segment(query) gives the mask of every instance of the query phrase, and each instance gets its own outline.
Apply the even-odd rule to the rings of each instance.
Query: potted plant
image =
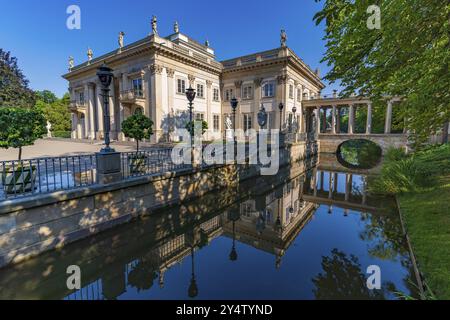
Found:
[[[153,133],[152,129],[153,123],[151,119],[140,113],[136,113],[123,121],[122,126],[122,131],[126,137],[136,140],[136,154],[128,156],[128,161],[130,168],[130,173],[140,173],[145,171],[145,166],[147,158],[146,154],[139,154],[139,142],[145,139],[149,139]]]
[[[41,138],[47,132],[46,127],[46,122],[45,118],[41,112],[33,109],[11,108],[0,108],[0,147],[5,149],[12,148],[18,148],[19,150],[17,163],[5,165],[1,173],[2,184],[6,193],[20,193],[32,191],[35,185],[36,175],[36,167],[32,165],[25,165],[22,161],[22,149],[24,146],[33,145],[36,140]]]

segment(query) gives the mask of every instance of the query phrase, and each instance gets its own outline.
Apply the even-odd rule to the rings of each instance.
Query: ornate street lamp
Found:
[[[110,153],[116,151],[110,147],[110,125],[109,102],[109,95],[110,87],[113,77],[113,70],[103,63],[103,65],[97,69],[97,75],[100,81],[102,87],[103,105],[104,120],[105,148],[101,149],[101,153]]]
[[[280,106],[278,107],[280,111],[280,125],[279,129],[280,127],[280,133],[282,129],[282,112],[284,108],[284,106],[282,102],[278,105]]]
[[[190,129],[191,143],[191,163],[193,166],[194,162],[194,135],[193,114],[193,102],[196,96],[196,93],[194,89],[193,89],[191,85],[186,91],[185,93],[187,98],[189,102],[188,106],[190,119],[189,125]]]
[[[236,110],[238,106],[238,101],[235,97],[233,98],[232,98],[230,102],[233,113],[233,120],[234,138],[234,156],[236,160],[237,154],[237,146],[236,127]]]

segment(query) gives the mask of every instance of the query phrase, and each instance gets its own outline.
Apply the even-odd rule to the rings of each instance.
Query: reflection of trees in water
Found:
[[[353,140],[349,140],[340,145],[337,152],[337,157],[339,162],[343,165],[350,168],[354,168],[369,169],[374,167],[378,164],[380,160],[382,155],[382,151],[380,147],[372,141],[361,139],[357,139]]]
[[[399,255],[403,259],[407,259],[408,253],[401,227],[398,217],[394,214],[377,215],[365,213],[361,213],[361,220],[365,222],[365,229],[359,234],[360,239],[369,242],[368,248],[368,252],[371,256],[385,260],[390,260],[395,261]]]
[[[399,218],[398,214],[393,210],[388,214],[379,216],[366,213],[361,213],[361,220],[366,222],[365,228],[359,235],[360,239],[369,242],[368,248],[368,252],[371,257],[378,258],[384,260],[396,261],[399,258],[401,264],[408,272],[403,281],[405,286],[412,295],[416,296],[418,292],[418,289],[415,278],[415,272],[411,260]]]
[[[139,293],[142,290],[148,290],[154,285],[154,280],[158,278],[158,266],[156,262],[152,260],[141,259],[136,266],[132,269],[128,275],[128,284],[136,288]]]
[[[394,291],[394,284],[388,284],[380,290],[369,290],[366,285],[367,275],[361,270],[361,266],[357,257],[353,255],[348,255],[342,252],[337,249],[333,249],[330,256],[326,256],[322,257],[322,272],[316,275],[312,280],[315,286],[314,292],[316,299],[385,299],[385,290]]]

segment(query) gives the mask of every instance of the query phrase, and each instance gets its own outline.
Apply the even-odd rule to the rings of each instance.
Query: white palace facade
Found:
[[[123,46],[123,32],[119,36],[119,45],[117,50],[96,58],[92,58],[92,50],[88,50],[88,61],[75,67],[71,58],[69,72],[63,76],[68,81],[71,98],[72,126],[72,139],[102,139],[104,134],[104,122],[101,91],[101,86],[96,75],[97,68],[105,62],[115,71],[110,90],[110,106],[111,136],[113,140],[126,141],[121,129],[121,122],[134,113],[141,112],[150,117],[154,123],[152,142],[171,142],[175,128],[184,128],[189,118],[185,90],[191,86],[196,90],[197,96],[194,102],[194,116],[196,120],[205,120],[209,127],[204,138],[210,140],[221,139],[224,135],[226,117],[231,114],[230,99],[236,97],[239,101],[235,126],[239,129],[258,129],[257,116],[262,104],[268,114],[268,127],[274,129],[285,128],[293,116],[293,108],[295,107],[300,132],[305,130],[302,101],[319,96],[324,86],[317,72],[312,71],[286,44],[286,38],[283,31],[280,47],[275,49],[236,58],[220,62],[216,60],[215,53],[208,43],[202,44],[179,32],[178,24],[175,24],[173,33],[166,37],[159,36],[156,27],[156,21],[153,21],[153,31],[148,37],[128,45]],[[281,114],[278,107],[281,102],[285,106]]]

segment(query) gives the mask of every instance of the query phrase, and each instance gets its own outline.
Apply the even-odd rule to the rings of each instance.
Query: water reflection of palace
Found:
[[[0,271],[0,299],[118,299],[131,288],[141,291],[152,290],[155,285],[163,289],[166,282],[165,275],[170,268],[190,258],[191,278],[186,280],[185,288],[189,297],[196,297],[199,291],[196,279],[196,265],[195,260],[197,251],[208,245],[217,237],[224,236],[232,239],[232,247],[225,254],[231,261],[239,260],[239,253],[236,248],[236,242],[244,243],[274,256],[274,268],[280,267],[284,254],[311,218],[319,204],[325,203],[351,209],[356,205],[365,206],[370,213],[370,207],[364,204],[367,199],[361,189],[362,176],[349,177],[349,173],[327,172],[314,169],[300,174],[291,168],[271,180],[261,181],[251,187],[246,186],[237,190],[226,190],[216,194],[209,194],[201,199],[175,208],[167,209],[161,214],[156,213],[142,220],[104,233],[96,237],[68,246],[60,251],[48,253],[40,258]],[[79,265],[83,273],[81,290],[72,293],[66,286],[66,267],[74,264]],[[19,283],[15,280],[19,277],[24,280]]]

